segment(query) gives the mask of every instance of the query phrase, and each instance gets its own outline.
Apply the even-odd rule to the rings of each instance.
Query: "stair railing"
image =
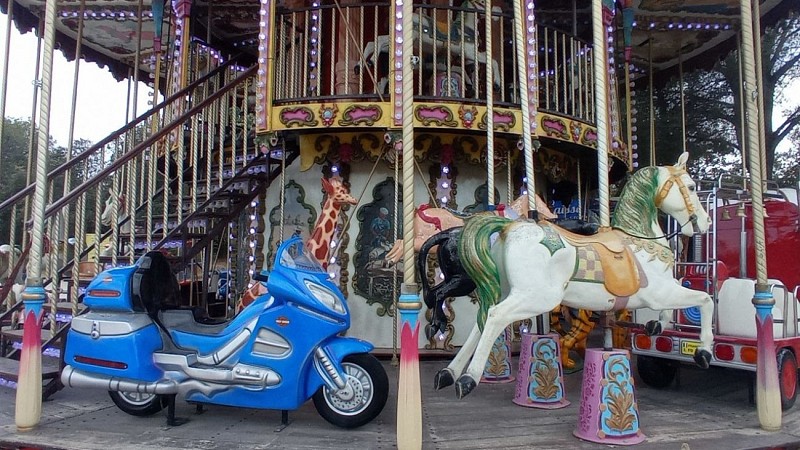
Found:
[[[212,159],[220,162],[220,177],[215,184],[221,186],[223,169],[226,165],[226,145],[245,120],[236,114],[241,103],[246,103],[255,68],[243,71],[231,62],[224,64],[114,133],[47,174],[50,191],[55,193],[68,177],[76,186],[60,199],[53,201],[46,209],[46,238],[49,243],[50,255],[42,273],[50,274],[46,281],[57,280],[71,268],[73,281],[98,273],[101,265],[101,243],[106,239],[112,264],[116,264],[121,235],[128,240],[124,255],[132,263],[136,241],[137,220],[146,215],[146,247],[153,247],[153,230],[157,224],[155,208],[160,206],[163,235],[167,234],[170,213],[176,212],[181,219],[183,207],[172,208],[171,199],[170,184],[176,184],[179,197],[185,180],[185,169],[178,170],[176,161],[189,161],[191,171],[190,204],[195,206],[201,193],[208,199],[212,193],[210,177],[206,177],[206,190],[198,188],[198,162],[205,161],[208,167],[206,173],[210,174]],[[0,204],[0,213],[9,213],[11,218],[10,239],[12,245],[23,236],[20,217],[27,199],[33,193],[33,187],[29,186]],[[54,285],[56,299],[50,302],[54,310],[63,288],[60,281]],[[117,199],[107,201],[103,212],[102,196],[109,189]],[[74,282],[70,294],[74,303],[78,296],[78,283]],[[186,111],[170,121],[167,117],[170,110]],[[229,166],[234,170],[238,164],[237,157],[231,156]],[[87,230],[94,231],[94,239],[82,239]],[[243,141],[242,148],[250,152],[255,147]],[[75,239],[66,239],[67,234],[73,230]],[[157,123],[168,122],[165,126],[157,128]],[[187,103],[179,107],[171,107],[181,102]],[[172,159],[172,153],[178,153],[178,158]],[[94,227],[86,227],[93,219]],[[124,211],[134,211],[133,216]]]

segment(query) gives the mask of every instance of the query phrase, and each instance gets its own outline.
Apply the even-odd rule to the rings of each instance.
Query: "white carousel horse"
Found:
[[[480,304],[477,322],[462,348],[450,364],[436,375],[435,386],[440,389],[456,382],[457,397],[462,398],[477,386],[495,338],[511,323],[549,312],[560,304],[575,308],[601,311],[644,308],[661,309],[660,321],[649,322],[644,329],[650,334],[658,334],[672,316],[668,310],[698,306],[701,312],[700,345],[693,358],[700,367],[708,367],[711,356],[713,302],[706,292],[682,287],[672,275],[673,256],[658,220],[658,209],[677,220],[682,234],[689,236],[696,232],[706,233],[710,224],[710,218],[698,199],[695,184],[684,168],[689,154],[683,153],[674,167],[647,167],[636,172],[625,186],[612,220],[612,228],[593,236],[579,237],[546,222],[515,221],[491,215],[479,215],[466,222],[459,245],[460,258],[467,272],[476,284]]]
[[[422,47],[424,52],[430,52],[432,48],[437,52],[448,51],[454,59],[460,62],[463,54],[465,65],[486,64],[487,60],[486,52],[478,52],[476,46],[479,42],[479,35],[473,27],[476,22],[475,17],[476,13],[485,11],[485,0],[464,0],[460,8],[477,11],[470,13],[463,11],[457,11],[454,15],[454,20],[450,23],[438,21],[426,14],[415,13],[412,17],[413,22],[414,46],[415,51]],[[365,46],[362,59],[373,67],[377,66],[380,55],[390,53],[390,35],[379,35]],[[498,62],[492,59],[492,68],[494,75],[494,84],[496,89],[500,89],[500,71]],[[385,92],[388,85],[388,77],[383,77],[378,82],[378,92]],[[464,78],[468,85],[474,84],[470,78],[464,74]],[[455,70],[465,70],[465,68],[454,67]],[[415,61],[419,61],[420,55],[416,55]],[[500,8],[494,7],[493,11],[498,12]],[[444,55],[441,62],[448,61]],[[356,73],[360,70],[357,66]]]

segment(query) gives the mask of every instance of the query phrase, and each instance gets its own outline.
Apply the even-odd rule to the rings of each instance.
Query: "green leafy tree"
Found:
[[[4,172],[3,181],[0,185],[0,202],[5,201],[26,187],[28,164],[28,157],[31,139],[31,124],[29,120],[16,118],[6,118],[4,128],[2,146],[2,168]],[[100,163],[98,157],[91,157],[86,162],[76,165],[74,170],[70,171],[70,186],[74,188],[89,176],[97,171]],[[67,149],[62,146],[56,146],[51,137],[48,158],[48,172],[67,161]],[[0,211],[0,244],[8,241],[10,234],[11,209]],[[58,199],[64,194],[64,177],[60,176],[47,186],[52,193],[52,199]],[[74,141],[72,150],[73,156],[82,152],[91,146],[91,142],[83,139]],[[16,231],[17,241],[21,236],[21,226],[23,211],[18,208],[17,215]],[[87,206],[88,217],[93,217],[95,206],[91,201]],[[70,223],[70,228],[75,225]]]
[[[684,74],[684,85],[686,136],[686,148],[693,156],[692,170],[699,176],[712,177],[722,173],[741,173],[742,142],[740,77],[739,72],[739,51],[734,51],[718,62],[712,71],[700,70]],[[778,149],[800,126],[800,103],[790,103],[793,99],[789,89],[790,84],[800,77],[800,16],[789,16],[764,32],[762,40],[762,62],[764,91],[766,172],[769,179],[776,179],[782,176],[782,166],[776,166],[776,158],[781,158]],[[682,124],[680,82],[673,80],[654,92],[655,132],[657,164],[670,163],[684,149]],[[640,132],[649,128],[649,100],[646,92],[637,94],[639,133],[639,153],[643,162],[652,163],[648,157],[651,135]],[[774,121],[774,110],[784,107],[782,119]]]

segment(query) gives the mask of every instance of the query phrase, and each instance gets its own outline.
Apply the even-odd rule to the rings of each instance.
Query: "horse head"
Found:
[[[658,183],[659,187],[655,197],[655,205],[662,211],[677,220],[681,227],[681,234],[691,237],[695,232],[704,233],[708,231],[711,221],[709,216],[698,197],[696,184],[686,170],[686,163],[688,159],[688,152],[684,152],[679,158],[676,164],[672,166],[659,167]]]

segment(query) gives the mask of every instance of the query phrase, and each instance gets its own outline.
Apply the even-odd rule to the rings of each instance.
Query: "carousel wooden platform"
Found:
[[[179,403],[176,413],[190,422],[178,427],[167,427],[163,414],[145,418],[128,416],[116,408],[104,392],[78,389],[62,389],[43,404],[42,422],[33,432],[17,433],[14,423],[14,390],[0,390],[0,448],[97,449],[151,449],[240,449],[269,448],[292,449],[384,449],[396,447],[396,397],[398,368],[383,360],[390,378],[391,394],[385,409],[375,421],[359,429],[345,430],[333,427],[318,415],[310,402],[289,415],[290,424],[280,432],[281,412],[213,407],[198,415],[194,405]],[[711,449],[800,448],[800,406],[784,412],[782,431],[771,433],[760,430],[755,406],[749,399],[749,373],[714,367],[707,371],[686,367],[680,371],[679,384],[660,391],[644,386],[638,379],[636,384],[641,426],[648,440],[634,447],[644,449]],[[573,436],[578,417],[582,372],[566,375],[565,386],[570,406],[557,410],[526,409],[512,403],[515,384],[482,384],[465,399],[457,400],[453,388],[435,392],[431,386],[435,372],[447,364],[447,360],[425,360],[420,363],[423,406],[423,449],[595,449],[609,446],[582,441]]]

